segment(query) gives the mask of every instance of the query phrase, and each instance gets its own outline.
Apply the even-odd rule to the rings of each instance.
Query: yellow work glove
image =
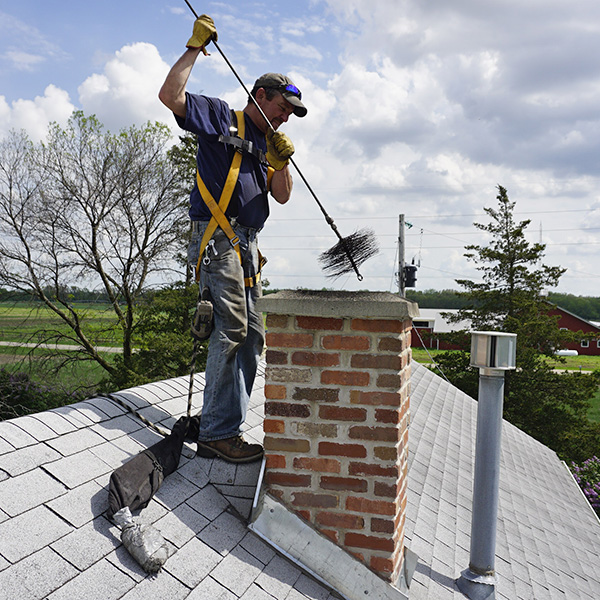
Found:
[[[218,37],[217,31],[213,19],[207,15],[203,14],[194,22],[193,33],[186,45],[189,48],[203,48],[212,40],[217,41]]]
[[[278,171],[283,169],[288,163],[290,157],[294,154],[295,148],[290,138],[283,133],[270,130],[266,137],[267,141],[267,152],[266,156],[269,163],[274,169]]]

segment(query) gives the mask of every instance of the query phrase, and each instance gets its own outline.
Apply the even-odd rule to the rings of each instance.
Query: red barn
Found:
[[[572,343],[566,345],[566,349],[576,351],[582,355],[600,355],[600,326],[584,319],[558,306],[553,305],[549,312],[550,315],[559,315],[558,326],[562,329],[566,329],[578,333],[580,332],[590,334],[594,335],[588,339]]]

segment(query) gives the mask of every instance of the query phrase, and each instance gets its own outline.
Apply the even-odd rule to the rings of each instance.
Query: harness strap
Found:
[[[252,141],[243,139],[237,136],[228,136],[220,135],[218,139],[219,141],[233,146],[241,152],[251,154],[263,164],[268,165],[266,155],[260,148],[256,148]]]
[[[208,207],[212,216],[201,240],[200,249],[195,271],[195,279],[199,282],[202,256],[209,242],[218,226],[222,229],[229,239],[237,254],[241,264],[243,264],[241,253],[239,246],[240,242],[225,214],[233,193],[239,174],[243,154],[244,144],[248,151],[254,154],[253,149],[264,155],[260,149],[253,148],[253,143],[245,141],[245,126],[244,115],[242,111],[236,111],[238,138],[224,136],[220,136],[219,140],[230,144],[230,139],[240,140],[233,146],[238,146],[238,150],[234,154],[232,161],[218,204],[210,193],[197,170],[196,179],[200,195]],[[244,278],[245,287],[254,287],[260,280],[260,272],[267,260],[259,253],[259,264],[257,274],[252,277]]]

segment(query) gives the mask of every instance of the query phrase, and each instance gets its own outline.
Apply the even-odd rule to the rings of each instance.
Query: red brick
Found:
[[[394,522],[391,520],[377,518],[373,517],[371,520],[371,531],[377,533],[381,533],[394,534]]]
[[[325,535],[331,539],[334,543],[339,544],[339,532],[335,530],[321,529],[320,531]]]
[[[334,371],[329,370],[321,372],[321,383],[325,385],[356,386],[363,387],[369,385],[370,377],[369,373],[357,371],[356,372],[348,371]]]
[[[394,561],[390,559],[377,556],[372,556],[370,559],[370,567],[375,571],[381,574],[389,579],[394,570]]]
[[[320,479],[320,486],[322,489],[343,491],[366,492],[368,488],[368,484],[367,480],[347,477],[322,476]]]
[[[392,502],[380,500],[371,500],[366,498],[354,497],[351,496],[346,499],[346,509],[354,512],[358,512],[364,514],[375,514],[392,516],[395,515],[395,504]]]
[[[395,498],[397,493],[396,485],[387,484],[382,482],[376,481],[374,487],[374,492],[376,496],[382,497],[386,497]]]
[[[352,426],[349,430],[349,438],[354,439],[377,441],[397,442],[398,437],[398,430],[394,427],[378,427],[356,426]]]
[[[295,492],[291,495],[293,496],[292,504],[295,506],[322,508],[336,508],[338,505],[338,499],[336,495],[323,494],[319,494],[308,492]]]
[[[402,385],[402,379],[400,375],[392,374],[379,374],[376,384],[378,388],[386,388],[399,389]]]
[[[273,314],[268,314],[266,319],[266,323],[267,327],[278,328],[287,328],[289,319],[287,315]]]
[[[343,444],[331,442],[320,442],[318,448],[319,455],[337,456],[341,456],[357,458],[365,458],[367,454],[365,447],[357,444]]]
[[[267,346],[270,348],[310,348],[313,344],[313,337],[311,334],[301,333],[281,333],[267,332],[266,337]]]
[[[267,348],[266,354],[266,358],[267,364],[272,365],[287,365],[288,359],[288,353],[286,352],[268,349]]]
[[[264,448],[268,451],[274,450],[275,451],[306,453],[310,452],[310,442],[307,440],[280,438],[274,438],[266,435],[264,442]]]
[[[348,546],[389,552],[393,552],[394,548],[394,542],[392,538],[369,536],[358,533],[351,532],[347,532],[344,537],[344,545]]]
[[[263,422],[263,429],[265,433],[285,433],[285,422],[281,420],[269,419],[265,419]]]
[[[332,318],[308,316],[296,316],[296,323],[299,328],[320,331],[325,331],[329,330],[334,331],[340,331],[343,327],[344,319],[336,318]]]
[[[266,399],[281,400],[287,398],[287,391],[285,386],[283,385],[265,384],[264,390]]]
[[[324,473],[340,473],[341,469],[341,465],[339,461],[334,459],[303,457],[295,457],[293,463],[295,469],[304,469]]]
[[[405,328],[403,322],[397,320],[379,319],[353,319],[351,326],[352,330],[359,331],[390,333],[399,333],[403,332]]]
[[[353,404],[380,406],[400,406],[401,400],[401,395],[397,392],[367,392],[356,390],[352,390],[350,394],[350,402]]]
[[[383,337],[379,339],[378,346],[378,350],[381,352],[387,352],[385,351],[394,352],[400,354],[404,349],[404,345],[402,339],[398,337]]]
[[[316,520],[317,525],[329,527],[335,527],[339,529],[364,529],[364,520],[362,516],[348,514],[327,512],[322,511],[317,513]]]
[[[375,417],[376,421],[381,423],[396,424],[400,422],[400,416],[397,410],[389,409],[375,409]]]
[[[267,469],[284,469],[286,466],[286,460],[285,456],[272,454],[268,454],[266,457],[266,465]]]
[[[346,336],[340,335],[326,335],[322,337],[321,344],[324,349],[329,350],[363,351],[370,350],[370,339],[365,336],[354,336],[350,335]]]
[[[340,421],[348,421],[361,422],[366,420],[367,414],[366,409],[360,408],[353,408],[325,405],[321,405],[319,408],[319,417],[322,419]]]
[[[269,401],[265,403],[265,415],[274,416],[296,417],[303,418],[310,417],[311,413],[310,407],[308,405],[289,402],[277,402]]]
[[[297,351],[292,354],[292,365],[309,366],[324,367],[339,366],[340,362],[340,358],[339,354],[333,354],[301,351]]]
[[[315,402],[337,402],[339,399],[339,389],[331,388],[307,388],[295,387],[292,398],[295,400],[303,400]]]
[[[388,447],[374,447],[374,453],[375,457],[387,461],[396,461],[398,457],[398,452],[396,448],[387,446]]]
[[[396,355],[361,354],[356,354],[351,357],[351,367],[359,369],[363,368],[378,369],[382,369],[400,371],[402,364],[401,358]]]
[[[311,475],[306,475],[298,474],[267,471],[266,474],[266,482],[270,485],[276,485],[286,487],[297,487],[310,488],[311,484]]]
[[[391,467],[387,467],[377,464],[372,464],[361,462],[350,462],[349,467],[349,475],[364,475],[398,478],[398,470],[395,466]]]

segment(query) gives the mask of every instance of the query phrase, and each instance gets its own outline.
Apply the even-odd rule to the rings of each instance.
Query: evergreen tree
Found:
[[[544,359],[573,339],[573,333],[559,329],[556,316],[548,315],[548,302],[542,292],[556,285],[565,269],[542,264],[546,245],[539,243],[530,244],[526,239],[525,231],[531,221],[514,222],[513,214],[515,203],[509,200],[506,189],[498,185],[498,209],[484,208],[491,221],[487,224],[474,223],[476,228],[490,235],[489,245],[466,245],[465,257],[474,263],[482,278],[477,282],[466,279],[455,280],[463,290],[457,293],[467,302],[465,307],[445,317],[451,321],[470,320],[472,330],[495,330],[517,334],[517,369],[506,373],[504,395],[504,417],[566,458],[582,460],[600,450],[597,426],[591,425],[587,419],[589,401],[598,385],[597,376],[555,373]],[[468,367],[468,349],[464,348],[462,356],[443,354],[436,359],[448,378],[468,394],[477,389],[478,371]]]

